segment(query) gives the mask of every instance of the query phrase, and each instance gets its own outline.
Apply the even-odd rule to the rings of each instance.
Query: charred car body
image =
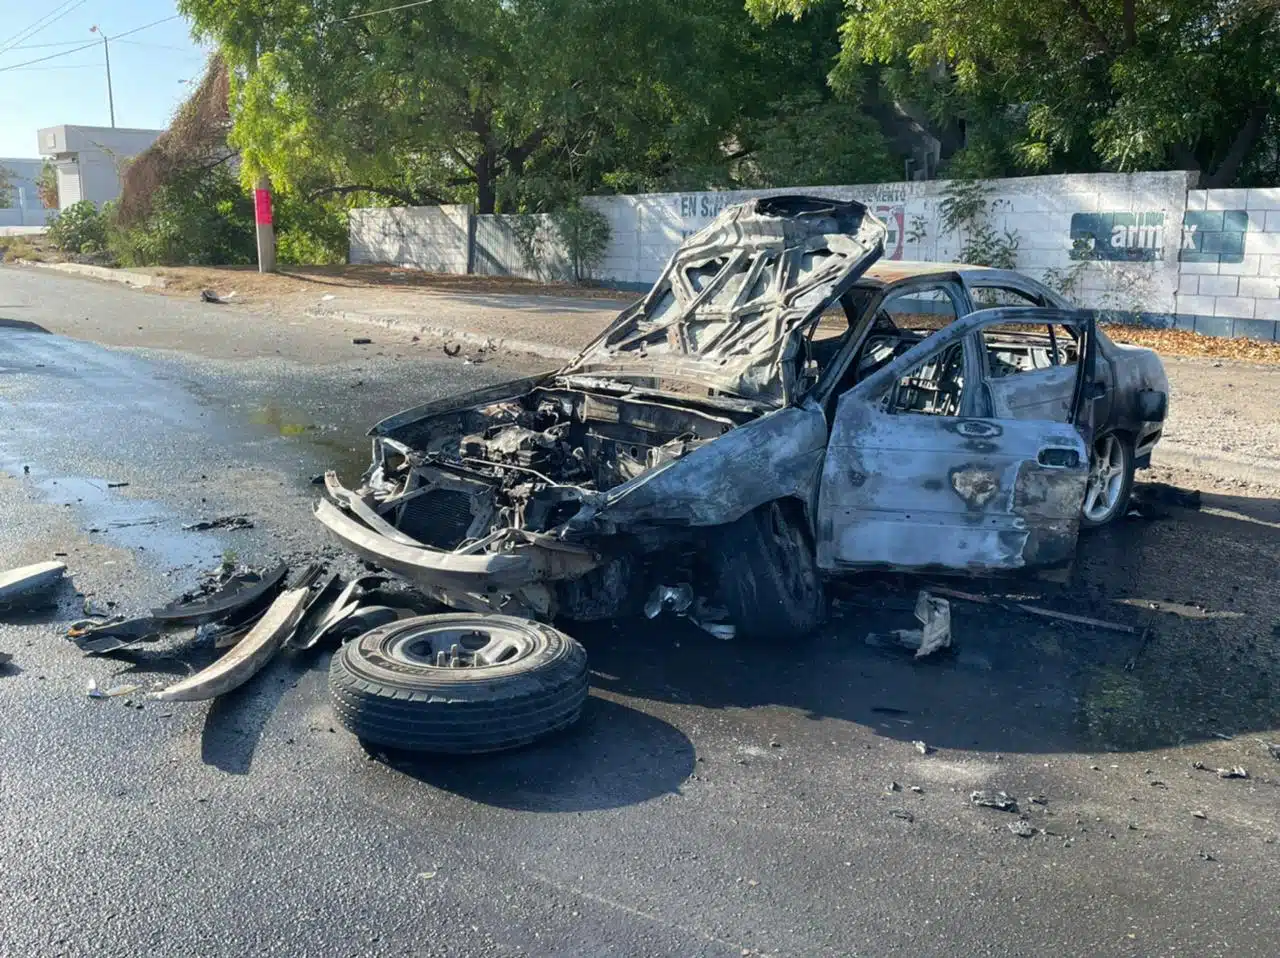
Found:
[[[857,203],[784,195],[732,207],[681,246],[653,288],[562,370],[407,410],[373,427],[373,465],[353,492],[330,475],[316,515],[348,548],[460,609],[590,620],[634,610],[656,583],[687,581],[745,632],[778,637],[810,629],[823,615],[822,578],[841,571],[874,568],[987,574],[1070,561],[1080,525],[1100,525],[1123,513],[1134,467],[1148,461],[1167,409],[1167,380],[1154,352],[1112,344],[1091,317],[1018,273],[936,264],[879,264],[886,228]]]

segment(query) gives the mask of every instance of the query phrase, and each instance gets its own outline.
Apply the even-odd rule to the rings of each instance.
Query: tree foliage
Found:
[[[970,174],[1183,168],[1203,171],[1202,186],[1223,186],[1235,182],[1276,182],[1280,121],[1280,11],[1269,0],[855,0],[848,0],[840,33],[842,50],[831,80],[836,87],[856,80],[870,63],[880,66],[894,94],[926,107],[944,144],[959,121],[964,123],[963,147],[952,160],[957,170]],[[805,17],[831,9],[830,0],[747,0],[752,13],[765,20],[780,16]]]
[[[242,152],[246,177],[265,172],[277,187],[307,195],[360,193],[394,203],[475,202],[480,212],[558,209],[583,193],[735,185],[748,179],[773,182],[798,172],[826,178],[846,175],[851,163],[838,144],[851,143],[850,155],[879,170],[892,165],[885,143],[876,140],[852,98],[837,106],[825,80],[827,65],[839,50],[835,33],[838,11],[822,12],[803,21],[762,25],[747,16],[739,0],[438,0],[428,5],[371,14],[366,0],[179,0],[200,34],[216,41],[232,68],[233,142]],[[822,158],[798,167],[771,123],[780,118],[822,138]]]

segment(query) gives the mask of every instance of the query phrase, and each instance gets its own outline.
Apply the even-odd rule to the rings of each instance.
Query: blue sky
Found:
[[[68,51],[99,39],[90,29],[96,23],[110,38],[177,13],[172,0],[0,0],[0,48],[7,47],[13,37],[49,14],[58,18],[0,55],[0,157],[37,157],[37,129],[60,124],[109,126],[108,98],[101,42],[87,49],[14,69],[6,69],[31,60]],[[117,127],[164,128],[191,87],[184,81],[200,79],[205,53],[190,37],[189,24],[180,17],[109,43]]]

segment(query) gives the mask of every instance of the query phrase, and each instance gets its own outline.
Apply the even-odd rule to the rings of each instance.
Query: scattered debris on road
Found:
[[[893,817],[912,824],[915,820],[914,814],[908,810],[902,809],[890,809],[889,814]]]
[[[234,530],[241,529],[254,529],[254,521],[246,514],[237,514],[202,520],[193,523],[187,524],[182,527],[184,531]]]
[[[1033,837],[1040,831],[1024,819],[1020,819],[1016,821],[1008,824],[1007,827],[1015,836],[1027,838]]]
[[[1090,617],[1048,609],[1016,601],[1008,601],[992,596],[967,592],[936,585],[929,585],[931,591],[954,599],[1011,610],[1018,610],[1032,615],[1064,621],[1099,629],[1130,634],[1140,634],[1142,630],[1135,627]]]
[[[133,648],[145,642],[152,642],[159,638],[160,628],[154,617],[148,616],[126,619],[122,616],[117,616],[102,622],[84,620],[71,624],[66,634],[81,650],[90,655],[101,655]]]
[[[154,694],[155,698],[162,701],[198,701],[217,697],[238,688],[255,675],[288,640],[304,613],[312,588],[320,578],[321,568],[314,564],[303,571],[295,585],[279,594],[257,624],[224,656],[203,670]]]
[[[915,616],[922,625],[922,629],[897,629],[889,634],[895,644],[914,651],[917,659],[925,657],[937,651],[951,646],[951,624],[950,606],[947,600],[933,596],[927,591],[921,590],[918,596],[914,611]],[[867,644],[877,646],[883,645],[881,637],[871,632],[866,639]]]
[[[87,685],[87,697],[95,699],[103,699],[131,695],[142,690],[142,686],[136,683],[124,684],[103,689],[94,678],[89,678]]]
[[[355,337],[350,341],[355,345],[369,345],[373,343],[372,339],[368,337]]]
[[[927,743],[921,740],[915,740],[912,744],[918,753],[922,755],[929,755],[934,750]]]
[[[237,570],[224,568],[219,572],[207,577],[198,593],[185,595],[151,612],[154,617],[165,622],[195,625],[228,619],[238,612],[246,613],[255,608],[265,608],[280,586],[287,572],[287,565],[280,563],[268,570]]]
[[[222,296],[209,289],[203,289],[200,294],[200,298],[204,303],[219,304],[226,304],[236,296],[236,291],[232,291]]]
[[[51,598],[51,594],[62,581],[66,568],[65,562],[49,561],[16,568],[4,573],[0,573],[0,610],[25,606]]]
[[[970,800],[973,805],[981,807],[987,807],[1008,812],[1015,812],[1019,811],[1016,799],[1003,791],[976,790],[971,793]]]

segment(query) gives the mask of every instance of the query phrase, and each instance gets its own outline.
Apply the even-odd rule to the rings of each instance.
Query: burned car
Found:
[[[792,195],[753,200],[728,209],[681,245],[652,289],[561,370],[410,409],[373,427],[373,463],[356,490],[345,489],[331,473],[316,516],[348,548],[460,610],[591,620],[629,613],[662,584],[691,582],[707,616],[717,609],[743,634],[779,639],[804,632],[822,620],[825,576],[865,569],[990,574],[1070,562],[1079,530],[1123,516],[1134,469],[1148,462],[1167,411],[1168,381],[1154,352],[1113,344],[1086,313],[1019,273],[942,264],[879,263],[887,229],[859,203]]]

